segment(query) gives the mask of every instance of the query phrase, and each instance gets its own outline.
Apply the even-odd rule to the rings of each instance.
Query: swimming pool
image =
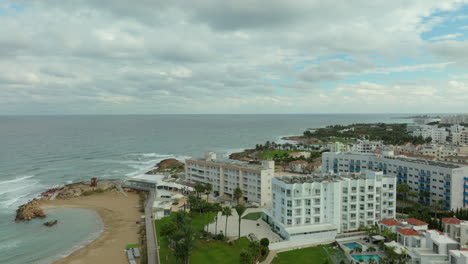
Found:
[[[380,261],[381,259],[381,257],[377,255],[353,255],[352,258],[358,261],[363,260],[363,261],[367,261],[372,259],[373,260]]]
[[[343,245],[347,247],[352,250],[358,247],[361,248],[362,248],[362,245],[356,242],[353,242],[349,243],[344,243]]]

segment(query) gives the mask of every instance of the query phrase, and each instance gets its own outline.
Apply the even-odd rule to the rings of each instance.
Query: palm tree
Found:
[[[222,204],[216,203],[214,204],[213,205],[213,210],[216,214],[215,219],[216,220],[215,225],[215,236],[217,233],[217,229],[218,217],[218,213],[223,210],[222,206],[220,205]]]
[[[247,208],[243,205],[241,204],[239,204],[235,206],[235,209],[238,215],[238,220],[239,224],[238,229],[238,237],[240,240],[241,224],[242,216],[245,212]]]
[[[403,200],[407,201],[407,196],[410,191],[410,187],[406,184],[398,184],[397,187],[397,193],[401,195],[402,195]]]
[[[208,183],[207,183],[204,188],[207,196],[206,199],[208,201],[209,194],[210,194],[213,188],[212,184]]]
[[[222,208],[222,215],[226,216],[225,231],[225,237],[227,237],[227,229],[228,217],[231,216],[232,216],[232,209],[228,206],[226,206]]]
[[[236,188],[235,189],[233,195],[234,198],[237,202],[238,205],[239,203],[240,198],[242,198],[243,194],[242,190],[238,187]]]
[[[432,207],[434,208],[435,215],[435,219],[438,219],[437,214],[437,212],[441,210],[445,205],[445,201],[443,200],[436,200],[432,203]]]
[[[203,193],[205,189],[205,187],[202,183],[198,182],[197,182],[194,187],[194,189],[195,189],[197,193],[197,197],[200,198],[201,193]]]

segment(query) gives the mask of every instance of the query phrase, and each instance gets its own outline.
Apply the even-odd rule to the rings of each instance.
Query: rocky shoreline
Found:
[[[82,196],[86,196],[111,190],[116,189],[117,181],[106,181],[95,186],[90,186],[90,183],[82,182],[65,185],[63,188],[55,190],[53,195],[40,198],[36,198],[18,207],[16,213],[15,222],[27,221],[31,220],[35,218],[44,218],[47,216],[40,206],[43,201],[50,200],[52,196],[55,199],[69,199]]]
[[[154,166],[157,168],[151,170],[145,173],[152,175],[164,172],[171,169],[178,169],[183,170],[184,166],[184,163],[181,162],[176,159],[172,158],[168,159],[163,160]]]

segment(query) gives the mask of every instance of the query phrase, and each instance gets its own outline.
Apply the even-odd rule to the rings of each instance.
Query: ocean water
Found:
[[[84,210],[69,210],[55,213],[67,219],[72,217],[82,220],[76,223],[64,219],[63,226],[67,222],[80,226],[81,230],[79,234],[71,229],[65,229],[56,234],[40,225],[39,220],[28,223],[17,224],[13,222],[17,206],[33,198],[45,189],[55,184],[87,180],[92,177],[105,178],[122,178],[144,173],[162,159],[175,157],[182,160],[188,157],[200,157],[207,151],[214,151],[226,156],[230,153],[270,140],[279,141],[282,136],[299,135],[306,129],[335,124],[348,124],[360,122],[378,122],[397,123],[408,122],[408,119],[397,119],[403,115],[381,114],[323,114],[319,115],[152,115],[130,116],[0,116],[0,263],[47,263],[89,240],[96,232],[96,216]],[[38,238],[54,238],[55,247]]]

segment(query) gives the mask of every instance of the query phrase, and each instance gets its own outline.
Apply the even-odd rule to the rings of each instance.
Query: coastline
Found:
[[[76,264],[87,263],[120,263],[124,264],[128,263],[124,250],[127,244],[139,243],[139,225],[135,222],[139,221],[142,214],[139,210],[139,194],[132,192],[127,192],[127,197],[117,192],[112,191],[88,196],[77,197],[67,200],[46,200],[42,201],[40,207],[44,210],[71,208],[78,208],[92,210],[98,214],[101,219],[103,226],[102,231],[98,234],[94,240],[86,244],[64,257],[54,262],[56,264],[72,263]]]

